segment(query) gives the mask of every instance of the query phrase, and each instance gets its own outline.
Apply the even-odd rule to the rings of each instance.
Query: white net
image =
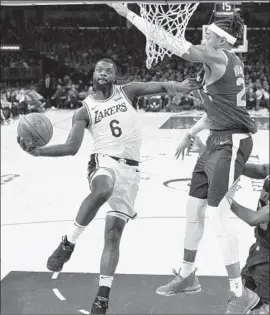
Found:
[[[184,38],[187,25],[192,15],[200,3],[188,2],[190,3],[166,4],[153,4],[139,3],[141,17],[145,20],[146,32],[146,52],[147,56],[146,65],[149,70],[153,63],[156,64],[160,61],[162,61],[167,54],[170,58],[173,53],[166,47],[170,47],[174,46],[172,42],[177,41],[177,39]],[[160,35],[162,32],[162,46],[157,44],[160,40]],[[158,38],[154,38],[158,31]]]

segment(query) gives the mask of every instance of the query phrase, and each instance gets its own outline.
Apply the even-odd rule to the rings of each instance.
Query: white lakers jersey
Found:
[[[94,153],[100,153],[118,157],[130,159],[138,161],[140,160],[141,137],[137,111],[133,107],[122,88],[122,86],[115,85],[112,96],[106,100],[96,100],[90,95],[83,101],[83,105],[87,108],[90,120],[89,129],[94,141]]]

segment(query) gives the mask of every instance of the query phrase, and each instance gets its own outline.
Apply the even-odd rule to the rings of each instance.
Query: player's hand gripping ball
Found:
[[[33,145],[33,143],[32,142],[28,142],[24,139],[21,137],[17,136],[17,141],[21,148],[26,152],[34,156],[39,156],[39,151],[37,146]]]
[[[34,155],[38,155],[38,148],[43,146],[47,144],[51,140],[53,133],[53,127],[51,122],[44,114],[36,113],[33,113],[26,115],[21,118],[18,124],[17,131],[17,136],[18,134],[17,140],[19,144],[22,149],[30,154]]]

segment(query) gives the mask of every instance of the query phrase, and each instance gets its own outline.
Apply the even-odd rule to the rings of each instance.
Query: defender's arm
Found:
[[[263,179],[267,177],[268,174],[269,176],[269,164],[258,164],[246,163],[244,168],[242,174],[243,175],[250,178],[259,179]]]
[[[158,45],[164,48],[169,50],[176,55],[188,61],[193,62],[207,63],[210,67],[213,64],[226,65],[226,58],[223,53],[216,50],[212,48],[201,45],[193,45],[189,42],[182,38],[177,39],[173,35],[169,33],[164,29],[160,29],[156,28],[155,35],[153,39]],[[141,17],[128,9],[127,7],[121,4],[117,3],[110,5],[112,7],[121,15],[125,17],[145,35],[146,35],[148,28],[151,28],[151,23],[145,20]],[[166,36],[167,40],[163,40]],[[149,24],[148,27],[145,24]]]
[[[269,222],[269,205],[267,205],[263,207],[257,211],[254,211],[243,206],[239,204],[235,201],[233,199],[231,207],[232,212],[236,214],[238,217],[251,226],[256,226],[263,223],[268,222]]]
[[[171,81],[167,82],[147,82],[149,83],[135,82],[129,83],[123,86],[123,90],[130,100],[132,101],[134,97],[145,95],[157,94],[164,93],[168,93],[174,95],[178,93],[182,93],[184,94],[192,91],[200,87],[196,80],[191,79],[187,79],[182,82]]]

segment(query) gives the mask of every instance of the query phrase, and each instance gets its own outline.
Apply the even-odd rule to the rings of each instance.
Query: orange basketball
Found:
[[[44,114],[36,113],[31,113],[21,117],[18,124],[17,131],[18,136],[23,138],[26,142],[31,142],[38,147],[41,147],[49,143],[52,137],[53,133],[53,126],[50,120]]]

